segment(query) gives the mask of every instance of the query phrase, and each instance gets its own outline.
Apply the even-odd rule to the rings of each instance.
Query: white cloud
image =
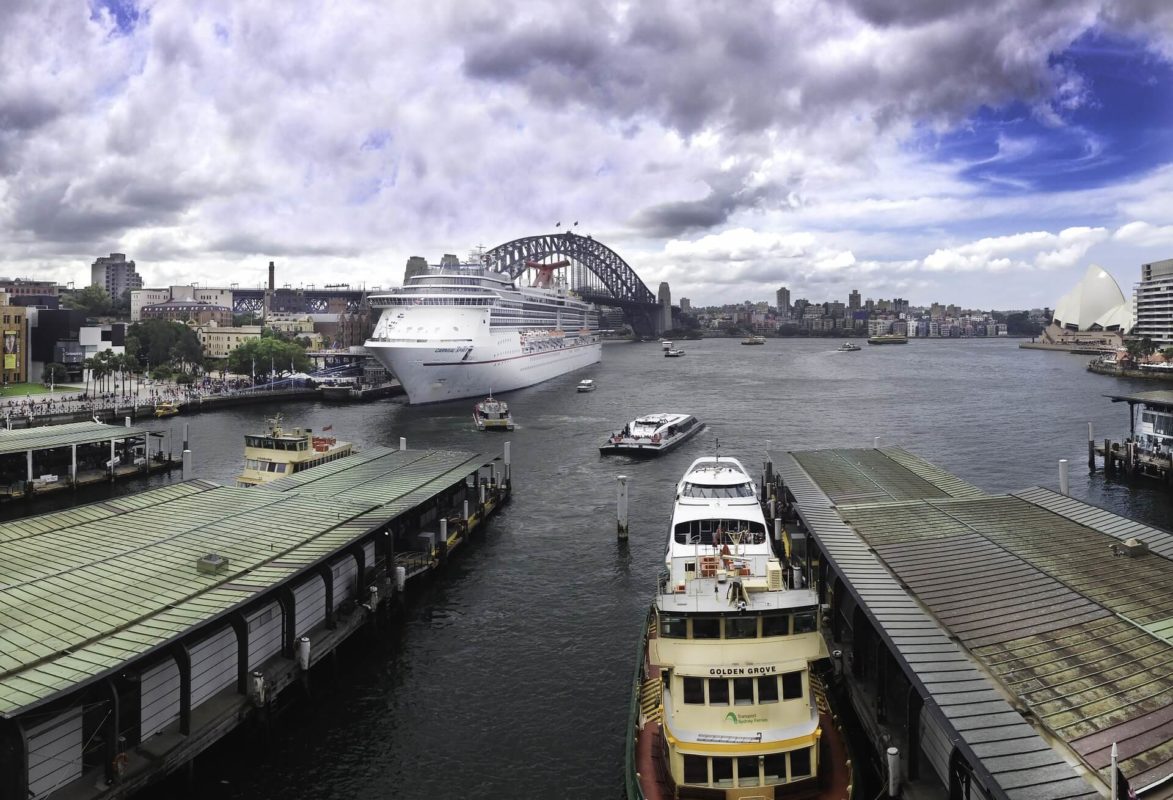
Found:
[[[763,292],[788,281],[810,293],[837,292],[852,281],[878,292],[950,290],[944,278],[1002,270],[1007,278],[985,295],[1035,292],[1017,273],[1071,268],[1097,246],[1167,247],[1173,180],[1167,170],[1120,186],[1041,196],[1033,191],[981,197],[953,165],[911,148],[916,130],[947,130],[981,105],[1019,101],[1059,123],[1095,89],[1053,57],[1090,27],[1108,24],[1144,37],[1155,53],[1168,53],[1168,13],[1161,3],[1001,0],[980,7],[867,0],[798,4],[683,5],[673,2],[562,4],[518,1],[488,5],[349,3],[342,7],[219,0],[145,1],[135,28],[118,32],[113,16],[72,0],[8,0],[0,12],[0,272],[81,281],[95,256],[119,250],[136,259],[148,282],[259,283],[271,258],[282,282],[393,284],[409,255],[435,256],[549,230],[556,221],[582,220],[580,230],[612,245],[652,284],[662,279],[714,297]],[[1009,162],[1027,157],[1034,142],[1004,138],[998,156]],[[1101,233],[1131,220],[1146,220],[1151,229]]]

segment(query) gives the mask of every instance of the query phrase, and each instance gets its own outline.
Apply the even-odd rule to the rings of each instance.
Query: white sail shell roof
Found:
[[[1077,329],[1081,331],[1111,329],[1129,330],[1132,326],[1132,313],[1130,303],[1126,300],[1115,279],[1098,265],[1090,265],[1079,283],[1059,300],[1053,318],[1054,322],[1063,327]]]

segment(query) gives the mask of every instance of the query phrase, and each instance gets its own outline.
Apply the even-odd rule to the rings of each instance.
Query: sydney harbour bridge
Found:
[[[624,321],[639,336],[657,336],[672,327],[670,292],[666,283],[660,285],[658,293],[654,294],[627,263],[613,250],[591,237],[566,231],[520,238],[497,246],[483,253],[483,261],[488,268],[518,279],[529,269],[544,265],[565,268],[564,276],[568,287],[588,302],[622,311]],[[267,295],[269,310],[303,313],[351,312],[359,310],[368,291],[342,286],[312,287],[295,289],[274,287],[271,271],[269,288],[232,288],[234,313],[260,313],[266,306]]]

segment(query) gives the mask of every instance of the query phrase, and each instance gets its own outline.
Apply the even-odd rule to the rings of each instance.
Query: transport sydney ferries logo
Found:
[[[733,723],[734,725],[753,724],[760,724],[767,721],[755,713],[743,714],[738,714],[734,712],[729,712],[724,717],[725,721]]]

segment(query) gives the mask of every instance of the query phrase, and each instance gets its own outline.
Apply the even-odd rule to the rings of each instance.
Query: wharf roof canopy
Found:
[[[77,422],[64,424],[13,430],[0,430],[0,455],[85,444],[104,442],[147,435],[150,431],[146,428],[134,426],[128,427],[118,426],[95,422]]]
[[[1079,283],[1058,301],[1053,317],[1055,324],[1070,330],[1086,331],[1099,330],[1118,330],[1126,332],[1132,327],[1132,312],[1130,303],[1126,300],[1114,278],[1099,266],[1090,265]]]
[[[197,480],[0,524],[0,689],[0,717],[10,717],[110,673],[192,632],[312,568],[409,508],[443,491],[491,460],[469,453],[373,450],[341,459],[300,474],[281,491],[225,487]],[[202,574],[195,564],[209,552],[226,557],[230,563],[223,574]]]
[[[1069,797],[1078,785],[1058,762],[1041,770],[1046,754],[1037,750],[1038,738],[1002,696],[1009,696],[1091,771],[1106,776],[1112,742],[1119,743],[1122,768],[1135,788],[1151,786],[1173,776],[1173,660],[1173,535],[1041,488],[998,496],[954,489],[925,471],[935,468],[900,449],[870,451],[817,451],[773,456],[805,519],[838,570],[860,585],[854,591],[893,648],[966,744],[1010,797]],[[950,638],[962,646],[1000,686],[1000,693],[984,697],[978,679],[961,679],[960,664],[946,669],[956,648]],[[912,640],[910,608],[895,614],[897,592],[906,594],[947,639],[934,645],[927,628]],[[1015,740],[1040,763],[1029,772],[998,757],[996,742]],[[1149,552],[1137,557],[1114,556],[1112,547],[1134,537],[1148,544]],[[901,475],[896,462],[925,479],[929,488],[921,493],[911,475]],[[933,648],[935,663],[925,662],[923,654]]]

